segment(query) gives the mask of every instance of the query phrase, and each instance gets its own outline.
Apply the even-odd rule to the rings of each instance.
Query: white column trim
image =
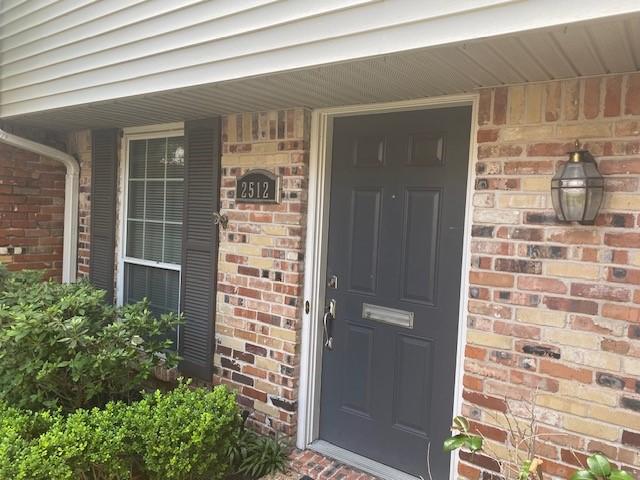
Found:
[[[0,142],[50,158],[61,163],[66,167],[65,186],[64,221],[63,242],[63,256],[62,281],[66,283],[76,281],[77,250],[78,213],[79,193],[79,176],[80,168],[77,161],[73,156],[62,151],[40,143],[0,130]]]

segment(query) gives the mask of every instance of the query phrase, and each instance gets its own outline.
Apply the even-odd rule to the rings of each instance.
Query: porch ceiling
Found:
[[[226,82],[41,112],[34,114],[5,118],[14,123],[59,130],[106,127],[122,127],[179,121],[235,112],[267,110],[297,106],[320,107],[393,101],[473,91],[482,87],[635,71],[640,70],[640,16],[636,15],[484,39],[467,43],[406,52],[301,70]]]

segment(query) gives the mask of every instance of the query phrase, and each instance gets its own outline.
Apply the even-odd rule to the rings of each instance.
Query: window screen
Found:
[[[179,311],[180,271],[182,248],[182,224],[184,176],[184,141],[182,136],[132,140],[129,144],[128,190],[126,210],[126,229],[124,279],[124,303],[136,302],[146,297],[149,301],[151,310],[157,315]]]

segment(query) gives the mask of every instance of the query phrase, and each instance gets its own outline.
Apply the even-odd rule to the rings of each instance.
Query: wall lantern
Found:
[[[597,168],[595,160],[589,151],[581,149],[577,139],[575,145],[575,151],[569,152],[569,161],[556,173],[551,182],[552,201],[557,217],[560,221],[573,222],[589,225],[593,224],[602,202],[604,194],[604,180]]]

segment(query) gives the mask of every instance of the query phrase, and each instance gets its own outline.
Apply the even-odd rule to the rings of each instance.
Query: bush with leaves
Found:
[[[157,391],[132,406],[130,420],[131,428],[134,433],[132,444],[144,472],[152,480],[215,480],[223,478],[231,465],[227,453],[238,440],[242,422],[234,395],[223,386],[215,387],[212,392],[202,388],[192,389],[182,383],[172,392],[165,394]]]
[[[612,467],[607,457],[599,452],[586,458],[587,465],[583,465],[583,468],[574,473],[570,480],[634,480],[633,476],[626,471]]]
[[[5,402],[0,402],[0,479],[18,479],[20,467],[19,459],[31,446],[36,439],[61,419],[60,415],[46,411],[34,413],[8,406]]]
[[[273,438],[257,434],[251,430],[243,429],[238,442],[233,447],[228,454],[234,473],[244,477],[256,479],[272,474],[286,471],[288,466],[288,454],[289,448],[283,441],[278,438]]]
[[[0,403],[0,480],[128,480],[135,477],[153,480],[217,480],[223,478],[229,468],[229,460],[226,454],[239,436],[241,422],[234,395],[224,387],[216,387],[213,392],[202,388],[193,389],[181,384],[176,390],[166,393],[157,392],[129,405],[121,402],[109,403],[105,408],[81,409],[67,416],[60,413],[24,411]]]
[[[4,264],[0,262],[0,290],[2,290],[5,282],[9,276],[9,272]]]
[[[0,295],[0,399],[20,408],[35,409],[60,407],[66,412],[103,405],[112,400],[131,400],[137,398],[144,383],[157,365],[173,366],[176,362],[175,355],[167,352],[171,345],[166,335],[180,322],[177,315],[153,316],[146,302],[117,307],[109,305],[104,301],[105,293],[84,282],[69,284],[39,281],[38,275],[31,272],[22,272],[18,274],[11,274],[3,280]]]
[[[12,460],[16,472],[12,478],[20,480],[126,480],[131,478],[132,462],[130,451],[130,431],[126,421],[127,405],[122,403],[111,403],[103,409],[79,410],[68,416],[54,415],[48,429],[30,442]],[[36,417],[44,413],[38,412],[30,415]]]
[[[453,435],[444,440],[443,447],[444,451],[450,453],[456,450],[461,450],[473,454],[481,452],[486,454],[500,466],[501,472],[506,479],[516,478],[518,480],[543,480],[541,467],[545,461],[536,456],[534,444],[546,435],[537,433],[536,419],[532,408],[530,423],[524,430],[516,424],[517,420],[506,413],[506,422],[510,427],[507,435],[511,446],[511,458],[506,461],[500,458],[485,446],[484,437],[471,432],[470,425],[467,419],[461,416],[454,417],[452,428]],[[612,467],[606,456],[601,453],[595,453],[586,458],[587,465],[585,465],[571,476],[569,480],[635,480],[633,476],[624,470]],[[574,453],[575,460],[580,462],[578,455]],[[520,450],[523,446],[524,453],[520,456]]]

